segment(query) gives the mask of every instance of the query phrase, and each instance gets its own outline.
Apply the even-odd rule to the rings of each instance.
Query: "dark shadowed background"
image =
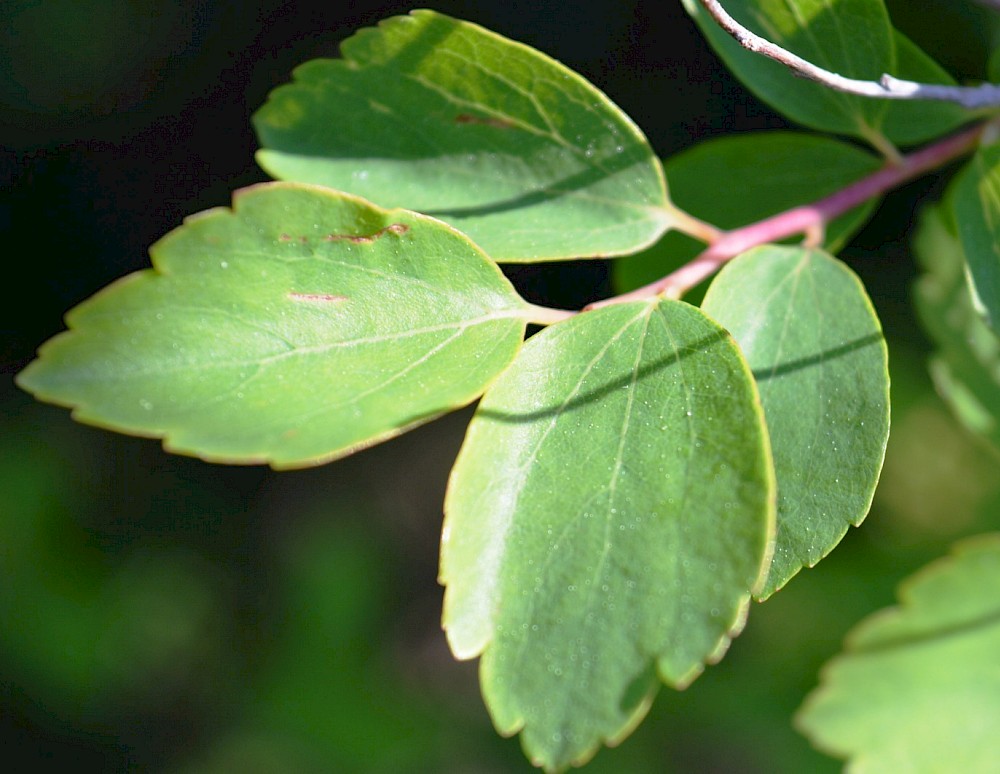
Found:
[[[479,696],[475,664],[453,662],[438,624],[442,593],[435,580],[443,488],[470,414],[466,410],[350,458],[318,469],[277,474],[262,468],[227,468],[165,454],[158,444],[76,425],[63,410],[36,404],[11,381],[41,342],[61,329],[61,314],[108,282],[148,265],[147,246],[196,211],[229,203],[231,190],[266,179],[254,163],[250,114],[304,60],[337,54],[338,42],[355,30],[413,7],[397,3],[15,0],[0,4],[0,228],[6,277],[0,324],[0,747],[6,771],[326,772],[500,772],[529,770],[516,741],[497,738]],[[991,460],[951,423],[924,375],[925,346],[907,302],[913,269],[905,242],[917,201],[938,196],[946,176],[935,176],[893,194],[845,255],[867,282],[890,338],[894,396],[893,439],[873,514],[829,559],[751,613],[749,626],[725,660],[681,694],[663,689],[646,723],[621,748],[597,754],[594,771],[787,772],[838,770],[791,730],[790,716],[852,623],[891,600],[895,583],[958,536],[989,528],[1000,499]],[[483,2],[434,6],[544,50],[593,81],[638,122],[662,156],[723,133],[779,128],[785,123],[729,79],[676,2]],[[898,24],[962,79],[981,76],[993,29],[984,12],[951,0],[908,3],[889,3]],[[607,267],[601,261],[517,269],[511,276],[527,296],[573,308],[608,293]]]

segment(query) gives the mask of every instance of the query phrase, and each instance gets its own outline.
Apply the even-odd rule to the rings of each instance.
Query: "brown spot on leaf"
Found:
[[[285,233],[281,233],[278,238],[280,242],[287,242],[292,241],[292,238],[289,234]]]
[[[318,294],[290,292],[288,295],[289,298],[296,301],[311,302],[335,302],[348,300],[348,297],[339,295],[327,294]]]
[[[409,226],[398,223],[393,223],[369,235],[328,234],[323,239],[328,242],[339,241],[347,241],[358,244],[369,243],[373,242],[386,234],[401,235],[409,231]]]
[[[511,121],[494,117],[482,117],[464,113],[456,116],[454,121],[459,124],[475,124],[507,129],[516,128],[516,124]]]

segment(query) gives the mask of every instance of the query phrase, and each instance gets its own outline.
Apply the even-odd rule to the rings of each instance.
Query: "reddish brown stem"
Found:
[[[634,291],[591,304],[588,309],[656,296],[680,297],[685,292],[716,272],[725,263],[750,248],[800,234],[813,235],[832,220],[866,201],[881,195],[974,150],[987,130],[996,126],[991,122],[986,122],[934,143],[903,157],[900,163],[887,165],[876,172],[814,203],[793,208],[758,222],[727,232],[689,263],[660,279]]]

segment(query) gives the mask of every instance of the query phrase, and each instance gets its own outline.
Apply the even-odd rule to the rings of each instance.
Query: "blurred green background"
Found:
[[[475,665],[452,660],[439,627],[442,592],[435,580],[443,491],[469,415],[464,411],[322,469],[277,474],[262,468],[226,468],[165,454],[158,444],[75,425],[64,410],[34,404],[11,380],[41,342],[61,329],[61,314],[114,278],[147,265],[146,247],[192,212],[229,202],[231,189],[260,181],[248,116],[299,62],[336,54],[338,42],[355,29],[412,7],[396,3],[17,0],[3,3],[0,51],[0,222],[8,275],[0,338],[0,739],[5,771],[322,772],[513,772],[530,770],[516,741],[497,738],[479,696]],[[620,748],[599,753],[591,770],[651,772],[818,772],[839,769],[793,732],[789,718],[853,623],[892,601],[895,584],[960,536],[996,528],[1000,496],[996,459],[957,427],[931,390],[924,363],[928,350],[907,300],[914,272],[906,243],[917,201],[939,197],[946,174],[894,193],[844,255],[866,280],[889,336],[893,384],[893,436],[872,515],[828,559],[751,613],[749,625],[725,659],[682,693],[662,690],[646,723]],[[724,73],[677,4],[603,0],[591,3],[441,2],[435,7],[541,48],[594,81],[634,117],[663,156],[721,133],[786,126]],[[963,79],[982,75],[995,25],[974,3],[889,3],[899,25]],[[527,296],[576,307],[608,292],[607,266],[589,262],[517,269],[511,276]]]

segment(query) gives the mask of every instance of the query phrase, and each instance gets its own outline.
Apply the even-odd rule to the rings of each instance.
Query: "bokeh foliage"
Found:
[[[110,18],[97,2],[12,5],[16,44],[6,42],[11,79],[2,96],[14,129],[4,155],[5,193],[0,224],[26,257],[35,303],[5,323],[0,482],[8,496],[0,514],[0,666],[5,750],[34,770],[122,770],[155,766],[178,771],[284,770],[527,771],[516,742],[497,739],[479,699],[474,670],[451,660],[438,627],[441,593],[434,582],[442,487],[468,417],[450,419],[328,469],[289,474],[223,469],[165,455],[153,444],[72,425],[63,412],[33,404],[12,389],[9,377],[57,326],[58,314],[111,278],[146,263],[144,247],[196,209],[227,202],[229,189],[263,178],[249,163],[253,144],[244,118],[296,63],[318,53],[334,54],[331,26],[348,31],[400,9],[359,5],[351,19],[304,5],[291,20],[277,13],[282,4],[170,3],[147,0],[135,18]],[[849,250],[886,324],[893,364],[894,432],[879,493],[865,529],[849,535],[835,554],[762,606],[754,606],[748,627],[726,658],[684,693],[661,695],[646,722],[624,747],[598,754],[593,771],[834,771],[836,766],[791,730],[788,720],[846,631],[865,614],[892,602],[895,584],[958,536],[994,528],[999,497],[993,459],[957,427],[931,390],[923,364],[926,348],[903,301],[909,276],[904,233],[914,201],[929,194],[921,187],[896,195]],[[548,2],[518,18],[483,4],[479,10],[439,5],[547,50],[594,79],[643,125],[659,155],[668,156],[700,134],[781,124],[759,104],[727,83],[682,13],[666,10],[656,19],[630,2],[592,8],[592,23],[567,35],[566,8]],[[950,38],[966,60],[975,54],[962,19],[947,26],[929,14],[904,29],[916,40]],[[603,281],[593,267],[559,275],[581,297]],[[678,81],[693,90],[691,72],[707,73],[701,104],[672,96]],[[49,16],[74,34],[59,36]]]

